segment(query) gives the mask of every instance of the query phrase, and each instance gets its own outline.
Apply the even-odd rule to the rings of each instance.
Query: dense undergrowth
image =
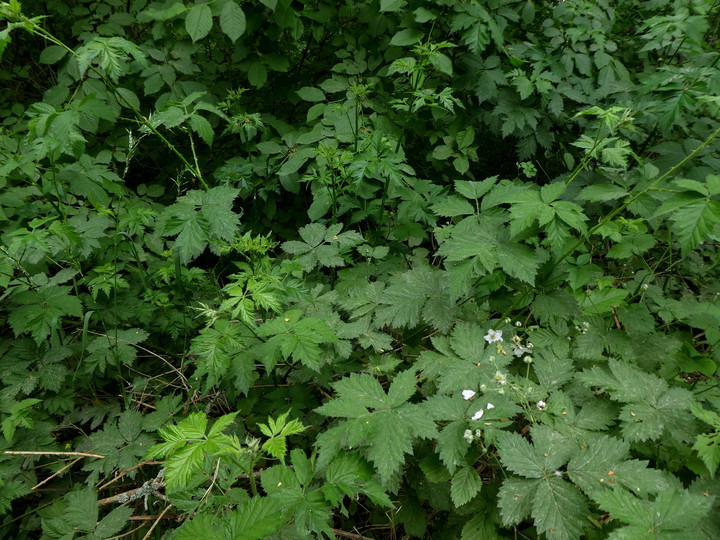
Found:
[[[0,3],[0,189],[0,537],[217,539],[400,538],[713,539],[720,534],[718,467],[720,463],[720,254],[720,69],[718,1],[696,0],[344,0],[52,0]]]

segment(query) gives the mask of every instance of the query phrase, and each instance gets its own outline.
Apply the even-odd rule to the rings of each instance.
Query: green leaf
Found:
[[[212,17],[212,13],[210,7],[206,4],[202,4],[198,5],[195,5],[188,13],[185,20],[185,27],[193,42],[195,42],[207,36],[211,29],[213,24]]]
[[[61,317],[69,316],[82,317],[82,304],[78,298],[69,294],[71,288],[67,286],[51,286],[37,291],[30,290],[21,292],[13,296],[12,300],[19,305],[14,308],[8,316],[8,320],[16,336],[22,333],[29,332],[38,344],[44,340],[54,331],[59,328]]]
[[[703,242],[720,221],[720,202],[715,201],[694,192],[686,192],[675,196],[664,203],[657,211],[654,217],[659,217],[671,212],[670,220],[673,224],[673,229],[677,235],[683,257]]]
[[[205,452],[203,444],[193,444],[184,447],[174,453],[167,459],[165,464],[166,468],[165,477],[166,486],[169,491],[181,490],[187,486],[193,474],[200,471],[203,465]]]
[[[229,0],[223,7],[219,16],[221,30],[230,38],[233,43],[243,35],[246,29],[246,18],[244,13],[240,6],[233,0]]]
[[[389,324],[396,326],[414,327],[419,324],[424,318],[439,330],[444,331],[450,328],[455,319],[455,302],[449,291],[447,280],[444,273],[427,266],[421,266],[391,278],[390,283],[380,301],[381,305],[376,312],[377,322],[382,325]]]
[[[625,289],[618,289],[610,287],[608,288],[594,290],[585,295],[581,296],[579,302],[581,307],[585,313],[595,314],[599,314],[611,312],[614,308],[622,306],[624,299],[628,296],[629,291]]]
[[[121,506],[114,509],[99,522],[94,532],[95,536],[99,538],[109,538],[120,532],[127,522],[130,517],[134,512],[132,508],[127,506]]]
[[[188,121],[190,126],[203,140],[208,146],[212,146],[214,136],[214,132],[209,121],[200,115],[194,114],[189,117]]]
[[[713,499],[699,494],[670,489],[664,491],[653,501],[643,500],[624,490],[605,490],[596,497],[597,502],[616,519],[623,521],[633,526],[632,530],[657,537],[674,537],[683,531],[693,531],[711,510]],[[617,532],[623,532],[622,528]]]
[[[453,75],[453,69],[452,62],[450,58],[444,54],[440,53],[435,53],[430,56],[430,60],[433,65],[436,69],[442,73],[449,75]],[[459,148],[464,148],[464,146],[461,146],[459,141],[458,143]]]
[[[586,526],[589,511],[585,499],[574,486],[557,477],[549,477],[535,495],[531,514],[537,527],[540,531],[548,534],[550,538],[573,540],[581,537]]]
[[[218,436],[233,423],[238,413],[238,412],[228,414],[224,415],[217,419],[213,424],[207,434],[207,438],[211,439]]]
[[[66,55],[68,51],[63,47],[56,45],[51,45],[42,50],[39,58],[39,62],[43,64],[54,64],[58,62]]]
[[[408,28],[400,31],[395,34],[390,41],[390,45],[399,46],[406,46],[411,45],[421,40],[425,33],[416,29],[412,29]]]
[[[230,532],[229,538],[233,540],[259,540],[270,535],[279,529],[285,523],[285,516],[277,502],[269,498],[255,496],[244,502],[233,512],[226,517],[227,526]]]
[[[298,96],[305,101],[314,102],[320,102],[325,101],[325,96],[322,90],[318,88],[314,87],[309,87],[305,86],[307,87],[303,87],[297,91]]]
[[[393,379],[388,391],[387,402],[389,407],[398,407],[403,403],[410,399],[417,391],[417,385],[416,372],[413,368],[397,374]]]
[[[90,532],[94,530],[98,519],[98,514],[97,497],[94,490],[89,487],[82,490],[71,492],[66,496],[67,504],[67,510],[63,517],[64,521],[81,531]]]
[[[457,196],[451,195],[433,204],[431,208],[437,214],[444,217],[453,217],[461,215],[467,215],[474,214],[475,210],[471,204],[465,199]]]
[[[336,399],[316,409],[320,414],[331,416],[333,412],[349,412],[354,418],[326,431],[318,440],[320,448],[320,463],[327,459],[326,455],[334,456],[341,447],[367,446],[367,457],[375,466],[383,482],[388,482],[391,476],[397,472],[404,461],[404,455],[412,453],[412,443],[415,437],[432,438],[436,435],[435,424],[422,405],[410,404],[401,400],[411,397],[415,391],[415,372],[411,370],[396,376],[396,387],[386,396],[379,383],[374,377],[366,374],[354,374],[334,384],[337,395]],[[363,408],[376,410],[365,415],[355,415]]]
[[[380,0],[380,12],[395,12],[400,10],[405,4],[407,0]]]
[[[529,247],[518,243],[507,242],[498,247],[496,251],[498,262],[502,269],[509,275],[532,285],[534,283],[540,262],[540,259],[535,251]]]
[[[253,87],[260,88],[265,85],[265,83],[267,80],[267,70],[264,64],[259,61],[253,61],[248,70],[248,80]]]
[[[503,523],[507,526],[516,525],[532,514],[533,502],[542,483],[540,479],[530,480],[522,479],[514,477],[504,479],[498,495],[498,505],[500,509]]]
[[[482,487],[482,480],[476,470],[471,467],[465,467],[456,471],[451,480],[451,498],[456,507],[462,506],[472,500],[480,491]]]

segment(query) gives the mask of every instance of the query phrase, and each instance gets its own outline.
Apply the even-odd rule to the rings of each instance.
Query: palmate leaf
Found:
[[[218,186],[207,191],[191,190],[185,195],[177,199],[176,203],[166,208],[159,217],[156,224],[158,234],[165,236],[177,236],[174,247],[181,264],[186,264],[201,254],[209,244],[221,240],[228,241],[233,238],[239,224],[239,216],[231,210],[233,202],[240,190],[223,186]]]
[[[529,510],[539,531],[546,533],[549,538],[574,539],[580,536],[585,525],[588,512],[586,500],[576,487],[564,480],[560,469],[577,450],[571,441],[556,431],[544,425],[536,425],[531,429],[532,445],[518,433],[504,432],[500,433],[497,440],[498,451],[501,461],[506,468],[526,478],[509,478],[504,481],[500,491],[500,505],[504,523],[515,524],[526,517]]]
[[[205,377],[205,388],[207,392],[211,387],[221,381],[223,377],[228,371],[233,363],[242,364],[252,362],[241,353],[246,350],[239,325],[223,320],[219,320],[210,328],[203,329],[191,342],[190,352],[198,357],[194,362],[198,365],[193,377]],[[249,388],[240,386],[239,391],[245,393]]]
[[[336,412],[351,419],[325,431],[318,439],[320,450],[319,464],[326,463],[342,448],[367,447],[367,457],[373,463],[382,481],[387,482],[393,474],[399,470],[406,454],[412,454],[412,442],[417,438],[434,438],[437,434],[434,420],[423,405],[405,402],[414,394],[415,371],[411,370],[397,375],[388,395],[384,393],[378,381],[369,374],[354,374],[334,384],[337,398],[315,410],[319,413],[331,417]]]
[[[8,320],[16,336],[26,332],[31,334],[34,339],[38,344],[45,340],[49,334],[61,325],[61,317],[69,316],[82,317],[82,304],[78,298],[70,294],[71,287],[55,285],[38,290],[30,290],[21,292],[13,296],[12,300],[18,304],[8,316]]]
[[[712,509],[713,498],[689,492],[668,489],[663,491],[654,501],[639,498],[624,490],[605,490],[595,498],[602,508],[610,513],[613,518],[626,522],[630,526],[618,529],[613,538],[674,538],[691,540],[698,537],[696,532],[699,524]]]
[[[445,272],[426,266],[421,266],[393,277],[380,300],[380,306],[376,311],[376,321],[380,326],[387,325],[410,328],[418,325],[421,321],[426,320],[439,330],[445,331],[450,328],[455,319],[456,311],[456,304],[450,292]]]
[[[610,358],[609,363],[610,373],[597,366],[578,374],[577,378],[590,387],[596,387],[608,392],[613,400],[625,403],[621,411],[620,417],[624,437],[632,441],[656,440],[674,425],[687,423],[690,417],[689,410],[693,400],[692,393],[682,388],[669,388],[667,382],[659,377],[644,372],[625,361]]]
[[[292,358],[313,370],[319,370],[321,366],[320,362],[322,350],[320,345],[324,343],[337,342],[337,337],[334,331],[328,327],[325,321],[317,317],[302,317],[301,310],[293,310],[276,319],[269,321],[259,327],[257,332],[260,337],[270,337],[261,347],[264,355],[262,360],[268,370],[273,368],[279,353],[285,358]]]
[[[608,487],[624,486],[633,493],[640,495],[660,492],[668,488],[669,484],[660,471],[647,468],[648,462],[637,460],[627,460],[630,446],[627,442],[607,436],[603,436],[588,445],[574,456],[567,465],[567,470],[569,478],[588,495],[592,496]]]
[[[495,355],[496,350],[493,346],[489,346],[482,337],[488,330],[476,324],[464,323],[458,323],[450,337],[439,336],[432,339],[433,345],[437,351],[424,351],[415,366],[421,371],[423,376],[437,383],[439,392],[445,394],[452,394],[462,389],[478,387],[482,384],[495,385],[493,378],[497,370],[502,370],[512,359],[511,355]],[[487,359],[491,356],[495,357],[492,362]]]

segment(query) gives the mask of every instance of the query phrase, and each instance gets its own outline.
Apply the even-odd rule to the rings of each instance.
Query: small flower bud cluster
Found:
[[[590,323],[586,321],[582,322],[581,326],[575,326],[575,330],[579,332],[581,334],[586,334],[590,327]]]

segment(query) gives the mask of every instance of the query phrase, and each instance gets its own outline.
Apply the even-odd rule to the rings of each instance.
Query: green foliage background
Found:
[[[58,0],[0,2],[0,328],[0,538],[335,538],[717,538],[720,533],[720,390],[717,367],[720,362],[720,125],[719,13],[717,0],[358,0]]]

